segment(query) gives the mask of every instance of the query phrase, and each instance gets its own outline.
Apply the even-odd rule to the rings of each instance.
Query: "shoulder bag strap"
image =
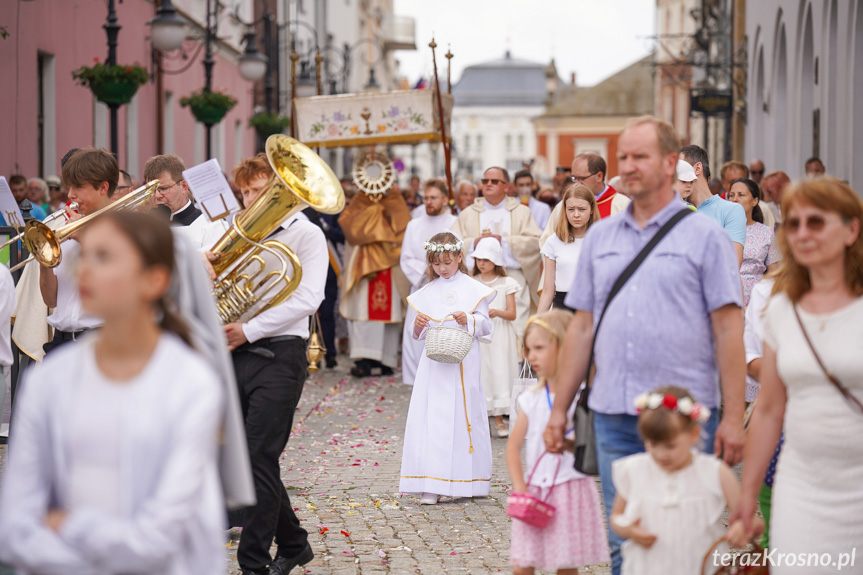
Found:
[[[590,386],[590,374],[593,363],[595,345],[598,332],[605,314],[611,302],[663,238],[668,234],[675,225],[685,217],[693,212],[688,208],[682,208],[663,225],[623,271],[612,286],[594,330],[593,339],[587,372],[584,380],[588,382],[586,388],[579,398],[579,404],[586,405],[588,393]]]
[[[863,414],[863,405],[846,387],[842,385],[836,377],[829,372],[815,349],[813,344],[810,339],[798,312],[797,305],[792,305],[794,313],[804,338],[819,366],[830,383],[833,384],[846,400],[854,404],[859,411]]]

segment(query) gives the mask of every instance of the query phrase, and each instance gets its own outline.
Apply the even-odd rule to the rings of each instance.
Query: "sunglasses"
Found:
[[[484,178],[480,180],[482,185],[486,185],[490,184],[495,185],[500,185],[505,183],[503,180],[490,178]]]
[[[786,219],[783,225],[786,231],[793,234],[799,230],[802,225],[812,232],[818,232],[824,229],[827,222],[823,215],[812,215],[803,220],[797,217]]]
[[[764,174],[764,170],[750,170],[750,174],[755,175],[762,175]]]

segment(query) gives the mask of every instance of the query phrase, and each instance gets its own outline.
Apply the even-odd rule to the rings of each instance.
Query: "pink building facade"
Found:
[[[97,102],[89,89],[75,83],[71,71],[107,57],[107,40],[103,27],[107,14],[105,0],[4,0],[0,5],[0,23],[9,35],[0,41],[0,172],[5,177],[18,172],[28,177],[60,175],[60,160],[70,148],[92,146],[110,148],[109,107]],[[120,29],[117,50],[117,64],[139,63],[150,71],[151,81],[140,87],[131,103],[120,107],[118,115],[118,158],[121,168],[128,170],[139,183],[146,160],[159,153],[175,153],[184,159],[187,167],[205,161],[205,127],[195,121],[189,108],[180,107],[179,99],[204,87],[203,48],[193,37],[202,39],[206,10],[203,0],[175,0],[175,6],[187,20],[187,40],[181,49],[163,56],[161,68],[155,62],[147,22],[154,17],[156,8],[153,0],[125,0],[115,6]],[[253,84],[240,76],[236,62],[241,53],[238,30],[226,12],[219,16],[219,41],[214,43],[213,89],[231,94],[239,102],[212,131],[212,154],[228,174],[242,159],[254,154],[255,132],[246,124],[253,111]],[[156,90],[161,69],[161,90]]]

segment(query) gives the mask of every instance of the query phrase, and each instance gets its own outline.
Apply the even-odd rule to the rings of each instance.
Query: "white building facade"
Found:
[[[847,181],[860,193],[863,188],[863,98],[863,0],[760,0],[747,3],[748,81],[746,144],[747,159],[758,158],[764,160],[767,171],[782,170],[794,178],[803,176],[805,159],[818,155],[823,161],[829,174]]]
[[[482,177],[483,170],[491,166],[501,166],[509,170],[511,175],[536,157],[536,131],[532,120],[543,114],[549,96],[548,65],[513,59],[508,52],[502,59],[471,66],[465,69],[459,82],[453,86],[454,105],[452,119],[452,157],[456,176],[476,180]],[[552,76],[555,89],[558,81],[555,71]]]

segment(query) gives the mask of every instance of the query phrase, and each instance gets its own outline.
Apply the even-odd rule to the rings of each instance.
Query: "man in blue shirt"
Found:
[[[731,466],[741,460],[744,438],[745,359],[743,344],[742,296],[738,267],[731,244],[719,225],[696,214],[683,218],[656,247],[609,305],[596,339],[594,355],[595,374],[588,403],[595,414],[595,431],[599,467],[606,513],[610,515],[615,495],[611,474],[613,461],[645,450],[637,431],[636,396],[664,385],[677,385],[687,388],[697,401],[711,409],[711,417],[702,428],[708,437],[704,448],[720,453]],[[588,366],[595,327],[614,282],[644,246],[666,222],[685,206],[673,188],[679,141],[673,126],[651,117],[633,119],[619,136],[618,157],[624,189],[632,195],[632,202],[622,214],[596,222],[586,234],[574,284],[564,303],[576,311],[567,331],[559,381],[563,383],[554,404],[545,439],[548,451],[561,452],[567,413]],[[613,575],[621,572],[620,539],[610,530]],[[724,411],[719,422],[720,388]]]
[[[743,251],[746,234],[746,214],[741,205],[725,200],[718,195],[714,195],[709,189],[710,173],[707,152],[702,148],[696,145],[688,145],[681,149],[679,159],[684,160],[693,166],[697,177],[692,187],[692,192],[688,201],[698,208],[696,213],[709,217],[718,223],[726,232],[733,243],[738,262],[738,268],[743,262]]]

